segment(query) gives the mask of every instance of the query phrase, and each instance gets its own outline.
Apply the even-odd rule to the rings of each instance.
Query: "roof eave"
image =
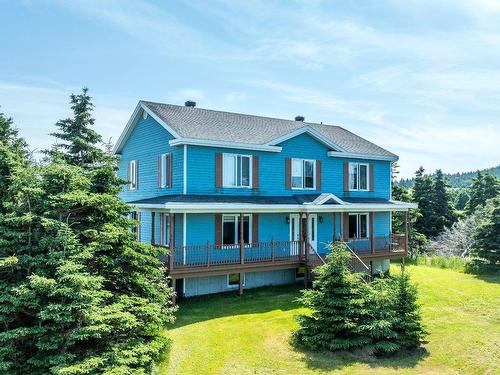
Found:
[[[178,138],[169,141],[170,146],[188,145],[192,145],[210,147],[224,148],[253,150],[257,151],[278,152],[282,152],[282,147],[265,145],[251,144],[232,142],[228,142],[209,140],[198,139],[188,138]]]
[[[327,155],[330,157],[343,158],[367,159],[371,160],[392,161],[390,162],[396,161],[400,158],[399,157],[395,155],[386,155],[368,154],[360,153],[344,152],[328,151]]]

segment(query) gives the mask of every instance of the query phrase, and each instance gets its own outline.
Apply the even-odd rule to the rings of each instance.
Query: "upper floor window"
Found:
[[[361,239],[368,238],[369,229],[369,225],[368,214],[364,213],[365,214],[349,214],[349,238],[354,238]]]
[[[349,190],[356,190],[369,191],[369,164],[365,163],[349,163]]]
[[[315,189],[315,185],[316,161],[314,160],[296,159],[292,159],[291,178],[291,185],[292,189]]]
[[[128,164],[128,172],[127,170],[129,184],[128,185],[129,189],[132,190],[137,190],[138,188],[138,160],[130,160]]]
[[[167,187],[171,187],[172,183],[171,179],[172,179],[172,153],[165,153],[158,155],[158,186],[163,188]]]
[[[251,187],[252,173],[251,162],[252,164],[252,157],[248,155],[227,154],[223,154],[223,187]]]

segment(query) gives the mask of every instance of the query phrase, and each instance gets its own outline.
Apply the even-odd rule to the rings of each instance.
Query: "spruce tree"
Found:
[[[90,167],[101,161],[105,156],[103,150],[99,148],[102,138],[92,127],[95,121],[92,115],[94,106],[91,101],[87,88],[83,88],[81,94],[72,94],[70,98],[71,108],[74,114],[73,118],[68,118],[57,122],[56,126],[60,131],[50,134],[56,138],[57,142],[51,150],[46,150],[46,153],[50,155],[53,160],[63,160],[70,164],[77,165],[84,167]]]
[[[346,249],[344,244],[331,245],[331,251],[327,256],[327,263],[315,269],[316,278],[313,289],[304,290],[299,300],[308,308],[312,310],[312,315],[300,315],[296,317],[301,327],[292,334],[297,345],[314,350],[325,350],[329,351],[342,350],[348,350],[361,347],[369,343],[370,338],[365,327],[369,317],[366,301],[368,290],[367,284],[362,281],[361,275],[351,273],[348,268],[351,257],[351,253]]]
[[[396,277],[393,284],[392,313],[394,319],[393,324],[393,329],[396,336],[395,342],[400,348],[409,349],[418,348],[421,344],[424,337],[427,334],[423,327],[418,302],[417,304],[418,291],[416,287],[410,283],[410,278],[407,273],[403,272]]]
[[[469,199],[465,207],[466,213],[470,215],[478,208],[484,206],[487,200],[493,198],[500,196],[500,180],[495,176],[491,174],[487,173],[483,173],[479,171],[472,181],[473,181],[471,186],[469,190]]]
[[[433,213],[432,196],[433,187],[432,180],[429,176],[425,174],[425,169],[421,166],[415,173],[415,183],[413,189],[413,199],[418,205],[419,214],[415,222],[415,230],[418,232],[428,236],[432,233],[431,226],[432,228],[432,217]]]
[[[431,196],[432,209],[429,213],[431,214],[430,221],[431,219],[431,225],[428,229],[429,236],[436,236],[443,231],[445,227],[449,228],[455,221],[456,217],[451,204],[451,199],[448,190],[449,187],[441,170],[438,168],[433,178],[433,188]]]
[[[484,268],[498,272],[500,269],[500,196],[489,200],[483,209],[478,212],[478,214],[481,218],[475,236],[475,244],[472,252],[474,256],[487,260],[485,265],[484,263]]]

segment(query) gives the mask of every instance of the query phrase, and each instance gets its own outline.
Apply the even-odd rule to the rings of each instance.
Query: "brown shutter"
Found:
[[[128,161],[127,166],[127,186],[130,191],[131,188],[131,174],[130,176],[131,163],[132,162]]]
[[[292,163],[291,158],[286,158],[285,161],[285,187],[287,190],[291,190],[291,173]]]
[[[160,187],[161,187],[162,177],[162,154],[159,154],[157,157],[157,186]]]
[[[349,214],[346,212],[344,212],[343,215],[343,237],[344,241],[347,241],[349,237]]]
[[[136,191],[139,187],[139,160],[136,160],[136,167],[135,171],[136,179],[135,177],[136,183]]]
[[[348,162],[344,162],[344,171],[343,175],[344,181],[344,192],[350,191],[349,190],[349,166]]]
[[[369,214],[369,233],[371,249],[371,253],[373,254],[375,249],[374,234],[374,214],[375,213],[371,212]]]
[[[166,173],[167,173],[167,185],[168,187],[172,187],[173,185],[173,153],[169,153],[167,156],[167,160],[168,170]]]
[[[252,156],[252,188],[254,189],[258,189],[259,187],[259,157],[257,156]]]
[[[253,242],[255,244],[259,242],[259,215],[257,214],[252,214],[252,244]]]
[[[321,191],[322,189],[321,185],[322,179],[322,167],[321,169],[322,164],[321,160],[317,160],[316,163],[316,190],[317,190]]]
[[[216,248],[221,246],[222,244],[222,215],[220,214],[215,214],[215,244]]]
[[[217,188],[222,188],[223,186],[223,155],[220,153],[216,153],[215,178],[215,184]]]
[[[374,165],[375,164],[371,163],[369,165],[369,191],[374,191]]]

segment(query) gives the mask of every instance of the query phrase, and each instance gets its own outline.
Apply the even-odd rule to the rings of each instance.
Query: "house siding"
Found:
[[[166,129],[150,116],[145,119],[141,116],[131,133],[122,151],[119,162],[118,176],[127,180],[127,167],[130,160],[139,160],[138,183],[138,190],[130,190],[125,184],[120,196],[127,202],[169,194],[181,194],[183,190],[183,147],[171,147],[168,142],[174,138]],[[172,187],[168,188],[159,188],[157,182],[157,158],[159,154],[172,152],[173,157],[172,172]]]

